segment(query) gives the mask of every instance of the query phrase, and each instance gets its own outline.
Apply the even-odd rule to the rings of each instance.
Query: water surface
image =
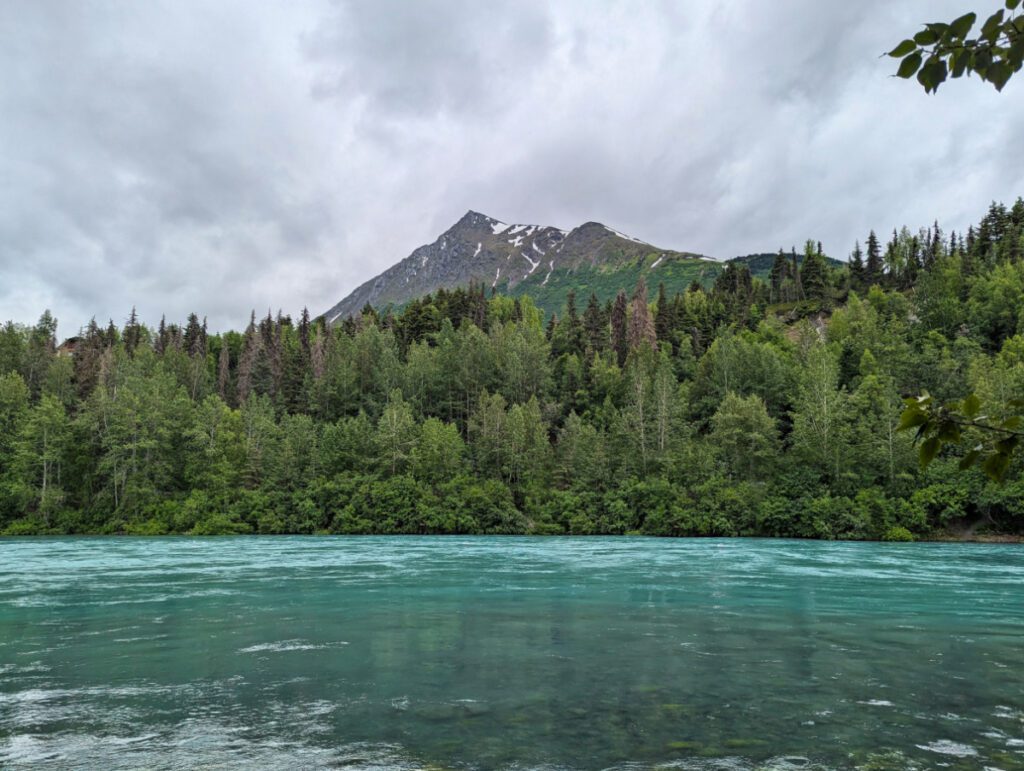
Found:
[[[887,768],[1024,769],[1024,551],[1015,546],[618,538],[86,538],[0,539],[0,768],[336,768],[623,769]]]

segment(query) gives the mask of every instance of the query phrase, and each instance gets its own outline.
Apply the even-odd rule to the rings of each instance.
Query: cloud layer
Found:
[[[963,1],[823,3],[806,0],[689,3],[510,0],[352,0],[275,3],[174,1],[144,3],[13,0],[0,6],[0,206],[0,317],[29,322],[50,307],[70,335],[91,316],[121,322],[135,304],[145,320],[180,319],[194,309],[219,329],[243,326],[251,309],[324,310],[356,286],[433,238],[470,208],[508,220],[571,226],[593,218],[654,243],[724,257],[820,239],[832,255],[843,257],[867,229],[926,224],[937,217],[947,230],[977,219],[989,201],[1024,195],[1024,155],[1010,152],[1024,129],[1023,83],[1012,81],[1001,95],[976,80],[947,83],[935,97],[891,76],[892,61],[877,56],[923,21],[953,18]]]

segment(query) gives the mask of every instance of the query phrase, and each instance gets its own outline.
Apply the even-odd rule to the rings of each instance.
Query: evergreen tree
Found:
[[[781,247],[773,263],[770,275],[770,302],[774,303],[785,302],[785,298],[783,294],[783,288],[789,274],[789,264]]]
[[[611,311],[611,339],[612,347],[616,354],[619,367],[623,366],[629,351],[629,341],[627,333],[627,299],[624,290],[620,290],[617,295]]]
[[[672,308],[667,297],[664,282],[659,282],[657,305],[654,322],[655,333],[656,337],[659,342],[672,342],[672,329],[673,325],[672,312]]]
[[[205,356],[206,348],[205,332],[199,322],[198,316],[194,313],[189,313],[184,335],[183,345],[185,350],[190,357]]]
[[[133,306],[122,336],[126,353],[130,356],[134,355],[141,341],[142,328],[138,320],[136,308]]]
[[[301,314],[298,330],[299,341],[305,362],[309,360],[311,341],[310,332],[311,328],[310,319],[308,308],[304,307]]]
[[[820,241],[816,246],[814,241],[809,240],[805,242],[804,258],[802,268],[802,285],[808,299],[821,300],[827,299],[828,293],[828,278],[827,274],[828,268],[821,250]]]
[[[866,270],[864,262],[863,255],[859,241],[856,241],[854,249],[849,258],[850,288],[861,293],[865,287]]]
[[[601,353],[607,350],[609,345],[609,339],[608,320],[595,294],[591,293],[587,307],[584,313],[583,322],[589,351],[591,356],[596,353]]]
[[[801,268],[798,262],[797,253],[794,245],[791,249],[791,276],[794,286],[794,299],[801,300],[805,298]]]
[[[865,266],[865,285],[869,287],[878,284],[882,281],[884,271],[881,254],[880,245],[874,230],[871,230],[867,239],[866,250],[867,256]]]
[[[584,329],[575,304],[575,291],[571,288],[566,295],[566,313],[564,321],[566,328],[566,335],[569,351],[582,356],[586,346]]]
[[[157,354],[163,355],[166,350],[168,343],[168,333],[165,316],[162,316],[158,328],[157,336],[154,347]]]

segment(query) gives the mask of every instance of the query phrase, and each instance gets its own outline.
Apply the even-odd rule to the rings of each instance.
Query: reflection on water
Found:
[[[1024,769],[1024,553],[1017,546],[856,544],[751,540],[453,538],[279,538],[214,539],[0,539],[0,767],[157,768],[306,768],[791,769]]]

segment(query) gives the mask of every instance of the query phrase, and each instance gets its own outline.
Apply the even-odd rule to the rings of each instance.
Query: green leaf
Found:
[[[1015,450],[1019,443],[1019,437],[1014,436],[997,441],[995,444],[997,451],[1004,454],[1009,455]]]
[[[919,458],[922,469],[926,468],[936,456],[941,448],[941,441],[936,437],[931,437],[921,444],[919,452]]]
[[[1010,460],[1009,456],[1001,453],[994,453],[983,461],[982,467],[987,476],[996,481],[1001,481],[1005,474],[1009,465]]]
[[[984,79],[988,69],[992,61],[991,51],[986,48],[981,49],[975,49],[971,54],[970,69],[977,73]]]
[[[940,442],[947,443],[959,443],[961,436],[960,431],[957,425],[951,421],[945,421],[940,426],[936,435]]]
[[[976,463],[981,454],[979,450],[975,449],[967,453],[961,460],[958,466],[960,470],[966,470]]]
[[[922,61],[921,53],[915,52],[907,56],[902,60],[896,73],[898,77],[905,78],[910,78],[917,72],[921,65]]]
[[[1016,430],[1021,426],[1022,420],[1022,416],[1016,415],[1008,418],[1001,423],[1001,428],[1009,430]]]
[[[969,55],[966,54],[966,49],[959,47],[954,50],[950,57],[950,62],[951,76],[955,78],[961,77],[965,71],[969,62]]]
[[[998,91],[1001,91],[1013,73],[1005,62],[997,61],[992,64],[987,70],[985,74],[985,79],[992,83]]]
[[[924,425],[929,422],[929,418],[927,414],[909,407],[902,414],[897,430],[901,431]]]
[[[893,50],[888,53],[889,57],[900,58],[905,56],[916,49],[916,45],[914,41],[910,39],[906,39],[896,46]]]
[[[959,38],[965,38],[974,24],[977,17],[976,13],[971,12],[963,15],[952,22],[950,28],[954,35]]]
[[[1011,10],[1011,11],[1016,9],[1020,3],[1020,0],[1006,0],[1006,9]]]
[[[940,84],[945,81],[948,72],[946,62],[937,56],[931,56],[918,73],[917,78],[918,82],[925,87],[927,93],[934,93]]]
[[[932,29],[927,28],[917,33],[916,33],[913,40],[919,45],[924,46],[931,45],[938,41],[940,36]]]
[[[976,417],[980,411],[981,405],[980,400],[975,393],[971,393],[963,401],[961,409],[965,417],[972,419]]]
[[[1008,53],[1006,54],[1005,59],[1014,71],[1019,70],[1024,63],[1024,35],[1019,35],[1017,39],[1010,48]],[[1024,15],[1020,18],[1024,21]]]
[[[993,43],[998,37],[1001,31],[1001,27],[1004,16],[1004,9],[999,9],[987,19],[981,29],[981,36]]]

